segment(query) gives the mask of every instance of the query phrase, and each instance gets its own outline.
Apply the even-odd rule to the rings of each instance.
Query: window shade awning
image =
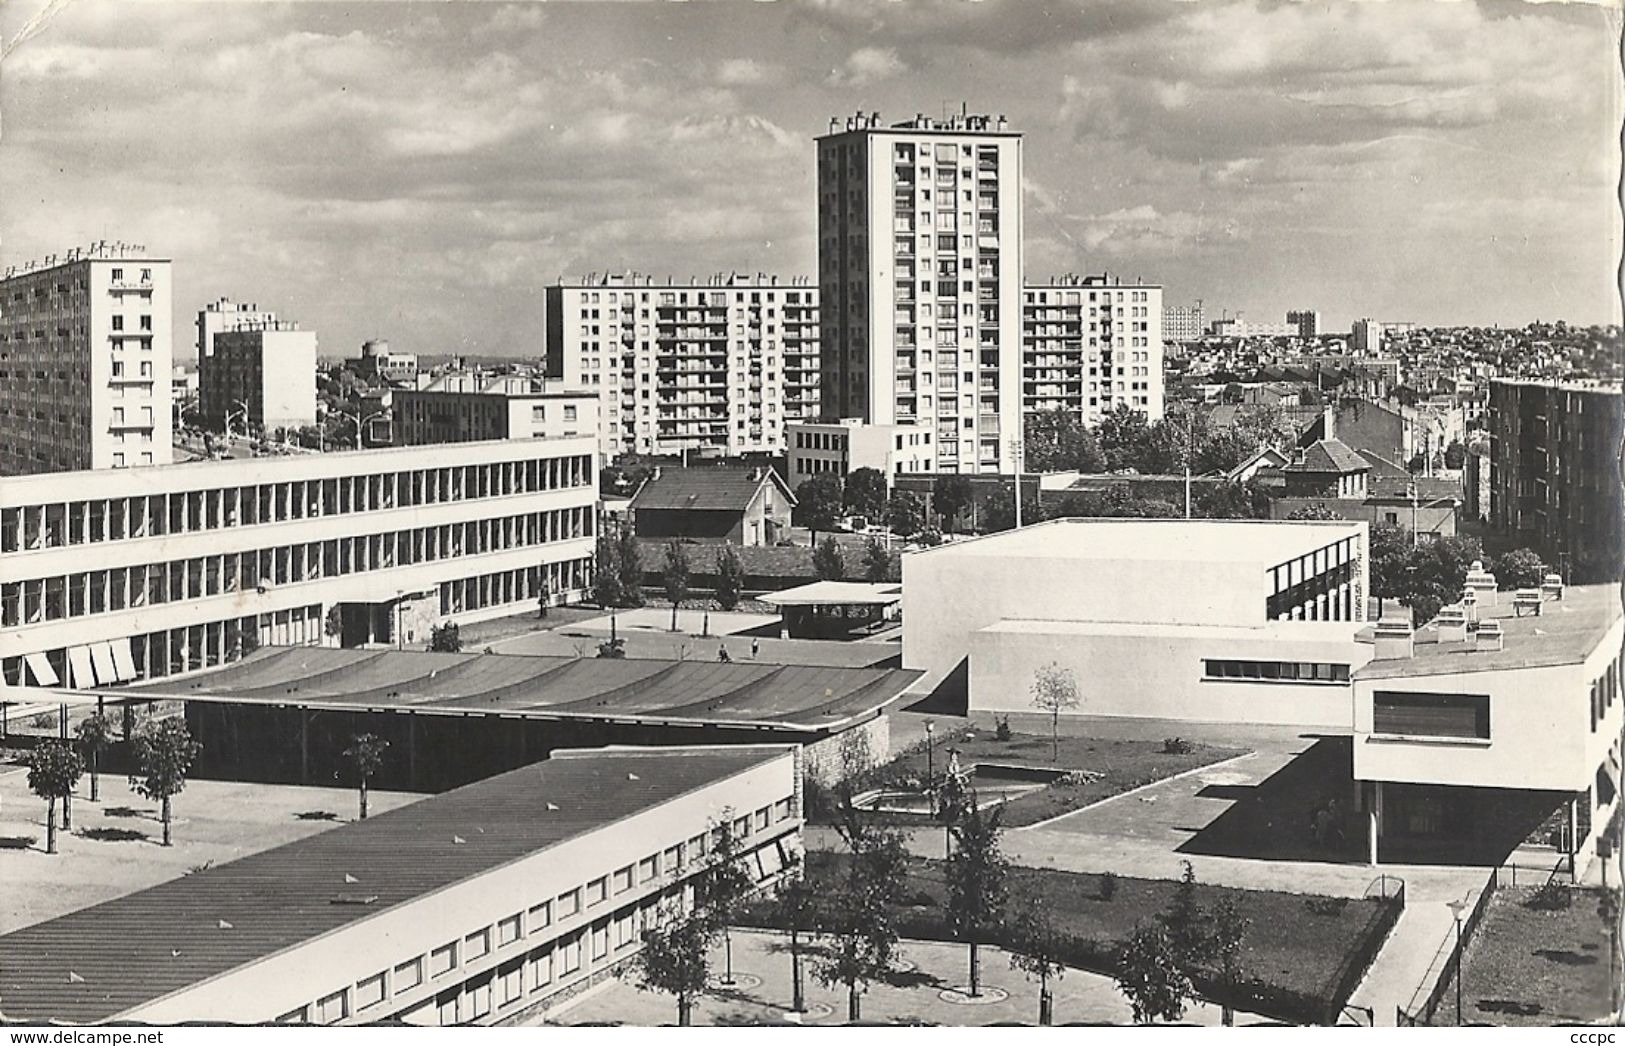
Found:
[[[60,682],[59,677],[44,653],[30,653],[23,656],[25,662],[37,686],[57,686]]]
[[[94,686],[97,681],[93,667],[91,649],[86,646],[69,647],[67,651],[69,674],[69,685],[79,689]]]

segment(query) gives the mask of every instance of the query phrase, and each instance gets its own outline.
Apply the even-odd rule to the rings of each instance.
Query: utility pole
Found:
[[[1015,529],[1020,530],[1023,524],[1022,515],[1022,471],[1024,452],[1024,442],[1019,436],[1009,440],[1015,467],[1015,494],[1014,517]]]

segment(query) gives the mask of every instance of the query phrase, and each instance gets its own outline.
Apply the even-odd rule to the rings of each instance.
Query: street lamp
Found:
[[[1456,960],[1455,964],[1456,998],[1455,1002],[1456,1016],[1456,1024],[1458,1028],[1462,1023],[1462,962],[1463,958],[1462,933],[1462,918],[1468,902],[1464,899],[1456,899],[1446,903],[1454,918],[1456,934]]]
[[[1019,437],[1014,437],[1008,440],[1015,469],[1015,490],[1014,523],[1015,529],[1019,530],[1022,526],[1022,473],[1024,462],[1024,440]]]
[[[388,412],[387,408],[376,411],[363,415],[359,408],[354,411],[339,410],[336,412],[353,421],[356,426],[356,450],[363,449],[363,435],[365,423]]]
[[[928,719],[924,726],[928,744],[928,767],[926,783],[926,791],[929,795],[934,783],[934,722]]]

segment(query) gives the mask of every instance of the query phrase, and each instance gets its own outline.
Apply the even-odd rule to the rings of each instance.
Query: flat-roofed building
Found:
[[[138,245],[102,242],[7,269],[0,283],[0,476],[168,464],[172,459],[172,342],[170,261],[153,256]]]
[[[8,1019],[32,1024],[124,1021],[166,1025],[192,1021],[342,1025],[394,1020],[414,1025],[492,1024],[542,1012],[624,967],[642,948],[642,931],[691,908],[696,884],[718,837],[728,832],[751,881],[762,888],[776,881],[801,852],[799,749],[789,745],[571,751],[407,806],[0,936],[0,987]]]
[[[1476,604],[1469,615],[1462,606],[1447,607],[1434,622],[1412,633],[1405,622],[1379,624],[1375,657],[1354,673],[1353,771],[1364,792],[1372,862],[1501,861],[1509,849],[1529,841],[1567,859],[1582,875],[1602,832],[1619,808],[1622,727],[1625,717],[1621,655],[1625,632],[1618,584],[1560,587]]]
[[[546,355],[548,375],[570,388],[587,390],[599,398],[600,450],[607,460],[619,454],[675,454],[686,451],[719,456],[782,452],[788,422],[818,417],[819,329],[817,288],[805,280],[735,274],[699,281],[658,283],[640,274],[608,274],[546,288]]]
[[[392,393],[391,432],[397,446],[507,439],[597,437],[599,397],[589,391],[544,391],[532,387],[529,379],[512,376],[458,376],[443,377],[422,390],[397,390]]]
[[[208,352],[199,351],[199,409],[206,424],[219,429],[228,428],[228,420],[242,420],[267,430],[315,425],[316,419],[315,375],[318,344],[315,331],[301,330],[297,323],[274,318],[241,318],[240,314],[212,313],[207,309],[198,316],[199,333],[208,330]],[[224,325],[213,323],[213,317],[222,315],[228,318]]]
[[[858,419],[841,419],[833,422],[799,422],[787,427],[786,467],[792,489],[812,476],[828,474],[843,477],[859,469],[873,469],[892,476],[933,472],[936,458],[932,445],[932,429],[917,425],[869,425]]]
[[[1103,274],[1083,277],[1072,275],[1055,278],[1048,284],[1030,284],[1023,289],[1023,314],[1021,380],[1023,415],[1060,408],[1091,428],[1120,405],[1144,414],[1152,421],[1162,418],[1164,410],[1162,287]]]
[[[266,644],[425,644],[431,626],[445,620],[469,621],[534,607],[543,589],[557,600],[580,595],[590,572],[597,490],[594,440],[585,436],[572,439],[492,442],[210,462],[92,476],[74,473],[0,479],[0,659],[8,685],[80,685],[166,675],[217,665]]]
[[[1086,691],[1078,714],[1348,728],[1350,673],[1370,657],[1370,647],[1354,642],[1366,614],[1368,526],[1360,522],[1280,522],[1200,520],[1061,519],[1014,531],[903,554],[903,666],[926,673],[920,687],[967,686],[971,710],[1029,711],[1035,672],[1052,661],[1072,670]]]

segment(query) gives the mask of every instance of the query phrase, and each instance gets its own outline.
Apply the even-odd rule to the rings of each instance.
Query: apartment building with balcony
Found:
[[[194,463],[161,469],[0,478],[0,665],[6,685],[85,686],[183,673],[232,661],[259,645],[421,646],[437,622],[478,620],[532,608],[544,590],[554,601],[577,597],[585,589],[591,564],[597,485],[593,437],[490,442]]]
[[[1620,452],[1625,433],[1625,398],[1618,383],[1549,382],[1497,378],[1490,383],[1489,414],[1490,444],[1490,525],[1519,544],[1531,547],[1567,577],[1579,582],[1617,580],[1625,563],[1625,519],[1622,515]]]
[[[853,417],[874,425],[921,425],[932,433],[938,473],[1013,473],[1016,442],[1021,433],[1022,271],[1022,139],[1003,118],[963,113],[939,120],[922,115],[886,127],[875,112],[844,119],[831,119],[829,133],[816,139],[821,347],[820,404],[824,420]]]
[[[787,423],[818,417],[819,293],[810,282],[760,274],[717,276],[705,281],[655,283],[651,277],[631,273],[590,277],[573,283],[558,282],[546,289],[546,356],[548,377],[599,397],[599,450],[606,460],[620,454],[675,454],[689,452],[710,456],[783,453]]]
[[[1097,276],[1068,275],[1052,279],[1048,284],[1029,284],[1023,291],[1021,378],[1021,406],[1023,415],[1060,408],[1091,427],[1121,405],[1143,413],[1152,421],[1162,418],[1164,409],[1162,288],[1153,284],[1127,283],[1104,273]]]
[[[233,309],[228,299],[220,299],[201,310],[197,317],[199,409],[206,424],[224,430],[230,421],[255,425],[267,430],[314,425],[317,419],[315,385],[318,344],[316,333],[251,306]]]
[[[1200,300],[1190,305],[1165,305],[1162,311],[1162,329],[1164,338],[1170,343],[1182,343],[1200,340],[1207,332],[1204,307]]]
[[[141,245],[103,242],[7,269],[0,281],[0,476],[168,464],[172,459],[172,350],[170,261],[150,255]]]

